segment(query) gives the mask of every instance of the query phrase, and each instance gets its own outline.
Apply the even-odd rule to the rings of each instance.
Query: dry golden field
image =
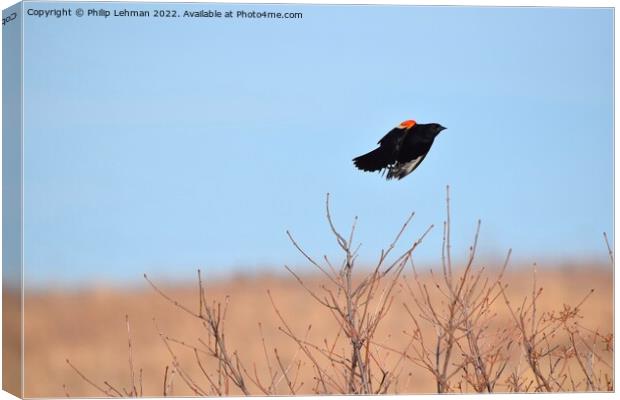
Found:
[[[108,393],[133,393],[155,396],[166,394],[181,395],[242,393],[229,374],[218,375],[218,363],[208,352],[213,340],[200,320],[165,299],[144,280],[144,285],[130,289],[94,287],[77,291],[45,291],[25,296],[25,395],[29,397],[74,396],[103,396],[101,392],[72,369],[66,359],[88,379]],[[197,314],[200,309],[218,312],[213,300],[228,304],[222,329],[228,357],[241,374],[246,388],[251,394],[305,394],[347,391],[351,368],[351,343],[336,317],[337,312],[322,305],[292,276],[265,276],[203,282],[207,307],[199,302],[198,281],[173,287],[153,281],[164,293]],[[544,339],[545,330],[534,339],[536,349],[530,354],[539,359],[539,366],[553,388],[607,390],[610,384],[604,376],[612,378],[612,349],[608,348],[613,327],[613,283],[611,265],[580,265],[537,269],[536,284],[542,291],[536,302],[535,320],[542,318],[540,325],[555,323],[559,327]],[[436,379],[417,357],[422,337],[430,359],[434,364],[437,335],[442,329],[421,317],[410,290],[422,295],[426,284],[428,299],[439,316],[450,308],[445,289],[440,266],[434,269],[435,284],[426,267],[418,266],[417,286],[411,267],[408,263],[389,292],[384,282],[375,288],[367,323],[374,316],[383,315],[371,337],[363,346],[370,353],[364,358],[370,382],[364,383],[360,374],[357,388],[366,387],[381,393],[425,393],[438,391]],[[493,385],[493,391],[534,390],[536,386],[542,387],[528,366],[526,347],[499,287],[488,293],[489,311],[479,320],[472,320],[481,333],[475,343],[489,373],[495,374],[504,366]],[[481,378],[476,375],[476,359],[466,362],[472,343],[464,330],[458,328],[447,371],[454,371],[444,391],[474,391]],[[533,268],[509,265],[502,280],[507,286],[504,291],[515,313],[520,306],[532,300]],[[328,277],[318,273],[300,276],[305,286],[321,299],[329,294],[320,286],[334,284]],[[133,385],[129,359],[126,314],[129,318],[133,372]],[[491,287],[498,270],[490,267],[481,274],[480,283],[488,276]],[[595,290],[578,309],[563,309],[564,303],[576,307],[591,289]],[[300,342],[284,333],[284,321]],[[420,328],[418,336],[410,313],[417,317]],[[575,346],[571,345],[570,329],[576,329]],[[557,361],[556,371],[549,375],[548,367]],[[471,277],[482,266],[474,261]],[[382,315],[378,304],[389,304]],[[526,318],[524,324],[527,332],[532,322]],[[176,365],[166,343],[178,359]],[[392,302],[382,303],[382,297],[389,298]],[[562,317],[567,323],[567,329],[562,328]],[[361,275],[353,280],[360,283]]]

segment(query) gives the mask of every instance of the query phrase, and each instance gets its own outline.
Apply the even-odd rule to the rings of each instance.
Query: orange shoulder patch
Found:
[[[414,120],[408,120],[401,122],[399,126],[398,126],[399,128],[408,129],[412,127],[416,124],[416,121]]]

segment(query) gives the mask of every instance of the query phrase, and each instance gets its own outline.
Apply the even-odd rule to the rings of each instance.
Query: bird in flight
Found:
[[[429,151],[436,136],[446,128],[437,123],[420,124],[413,120],[406,120],[391,130],[378,142],[379,148],[353,159],[355,166],[359,169],[365,171],[387,171],[386,179],[401,179],[415,170],[425,158]]]

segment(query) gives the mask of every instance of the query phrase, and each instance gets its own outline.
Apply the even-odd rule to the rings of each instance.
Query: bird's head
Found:
[[[430,131],[436,136],[437,135],[442,131],[446,129],[448,129],[447,128],[437,123],[433,123],[429,124]]]

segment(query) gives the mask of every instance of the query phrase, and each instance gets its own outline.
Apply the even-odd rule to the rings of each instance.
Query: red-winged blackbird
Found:
[[[437,123],[419,124],[412,120],[408,120],[403,122],[390,131],[377,143],[381,146],[368,153],[353,159],[354,164],[358,169],[366,171],[382,171],[387,168],[387,179],[401,179],[417,168],[429,152],[435,138],[440,132],[446,128]]]

